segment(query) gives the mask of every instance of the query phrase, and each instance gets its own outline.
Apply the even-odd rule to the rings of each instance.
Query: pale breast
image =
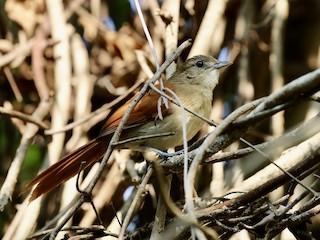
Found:
[[[161,150],[166,150],[169,148],[175,147],[183,144],[182,118],[181,109],[175,105],[171,105],[173,113],[167,116],[162,120],[158,119],[157,121],[146,124],[137,128],[129,133],[128,138],[140,136],[152,135],[162,133],[175,133],[171,136],[152,138],[132,143],[131,143],[126,147],[132,148],[140,151],[142,146],[146,146],[154,148]],[[206,89],[203,91],[199,91],[200,89],[194,90],[190,89],[189,94],[182,94],[178,92],[177,93],[184,104],[185,107],[207,118],[209,117],[211,112],[212,106],[212,92],[207,91]],[[186,123],[187,137],[187,141],[194,137],[204,124],[203,120],[200,119],[189,112],[185,111]],[[202,96],[199,99],[199,94]]]

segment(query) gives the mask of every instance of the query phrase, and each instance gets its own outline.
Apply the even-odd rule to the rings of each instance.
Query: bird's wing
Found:
[[[154,120],[158,117],[158,100],[161,96],[153,90],[151,90],[145,94],[130,114],[126,123],[123,129],[127,129],[139,126]],[[129,105],[130,105],[134,98],[134,97],[129,100],[122,106],[110,116],[101,129],[100,136],[108,135],[114,132],[119,124],[123,116],[127,110]],[[161,107],[162,116],[165,117],[172,113],[171,101],[169,103],[169,107],[168,109],[164,106]],[[165,87],[170,89],[174,91],[174,86],[170,83],[166,83]]]

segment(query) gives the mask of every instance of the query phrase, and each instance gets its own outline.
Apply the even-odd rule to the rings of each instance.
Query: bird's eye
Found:
[[[197,67],[202,68],[204,65],[203,61],[197,61],[196,64]]]

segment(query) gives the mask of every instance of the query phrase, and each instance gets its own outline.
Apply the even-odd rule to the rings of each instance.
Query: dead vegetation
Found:
[[[0,226],[2,239],[40,239],[46,236],[69,239],[91,239],[106,236],[110,239],[190,239],[190,226],[195,229],[198,238],[219,239],[270,239],[277,236],[281,239],[319,239],[319,180],[320,132],[319,117],[320,61],[320,1],[260,0],[163,1],[161,5],[157,0],[139,1],[154,45],[150,47],[133,1],[85,1],[81,0],[53,1],[8,0],[1,1],[0,20],[0,151],[1,157]],[[194,182],[193,196],[196,220],[185,214],[186,210],[183,183],[183,155],[175,156],[149,164],[141,154],[126,150],[114,151],[101,172],[98,163],[61,187],[29,204],[27,193],[21,194],[26,183],[41,170],[57,161],[62,155],[83,144],[98,134],[103,119],[141,89],[157,70],[152,51],[156,52],[160,65],[179,47],[183,49],[177,62],[183,61],[189,56],[203,54],[230,60],[235,63],[222,73],[220,84],[214,93],[215,98],[211,120],[220,123],[215,129],[207,124],[190,144],[188,158],[194,175],[189,174]],[[176,67],[172,63],[163,76],[170,76]],[[87,194],[77,192],[77,181]],[[193,39],[192,45],[188,47],[187,39]]]

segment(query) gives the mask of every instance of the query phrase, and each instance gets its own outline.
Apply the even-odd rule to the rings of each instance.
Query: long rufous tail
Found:
[[[108,141],[104,138],[97,138],[99,139],[94,139],[72,152],[66,155],[35,178],[31,182],[26,185],[25,191],[30,189],[32,186],[37,185],[33,191],[30,200],[31,201],[35,199],[44,193],[48,192],[77,174],[83,161],[82,170],[86,168],[91,164],[99,160],[104,154],[108,145]]]

